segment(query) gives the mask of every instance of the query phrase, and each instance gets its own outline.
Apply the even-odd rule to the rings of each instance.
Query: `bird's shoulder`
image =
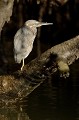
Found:
[[[28,34],[28,30],[29,32],[28,28],[27,28],[24,26],[22,26],[16,33],[14,37],[15,38],[19,36],[21,36],[25,34]]]
[[[21,49],[23,49],[23,47],[21,47],[26,45],[27,47],[29,40],[29,36],[30,37],[32,38],[30,34],[29,28],[25,26],[22,26],[17,32],[14,37],[14,48],[16,49],[17,47],[17,51]],[[27,44],[26,44],[26,43],[27,43]]]

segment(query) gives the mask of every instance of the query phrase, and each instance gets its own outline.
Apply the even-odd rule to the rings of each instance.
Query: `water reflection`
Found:
[[[79,77],[78,75],[79,71],[78,66],[79,68],[79,61],[77,62],[70,67],[70,77],[66,79],[62,78],[60,78],[58,74],[54,74],[56,75],[52,76],[52,80],[44,81],[46,82],[42,84],[41,87],[40,87],[29,96],[28,107],[27,105],[28,113],[29,115],[32,120],[54,120],[52,119],[57,120],[74,120],[79,119],[79,106],[78,108],[79,104],[79,86],[78,88],[79,84],[78,77]]]
[[[0,120],[30,120],[29,117],[26,112],[25,113],[20,105],[20,109],[17,105],[17,108],[16,106],[12,106],[11,108],[11,106],[9,107],[3,106],[5,107],[0,108]]]
[[[70,67],[70,77],[66,79],[62,78],[61,79],[57,73],[56,72],[55,75],[53,75],[51,80],[47,80],[40,86],[35,90],[26,98],[22,101],[19,102],[14,105],[6,107],[7,106],[1,106],[0,111],[0,120],[75,120],[79,119],[79,79],[78,81],[79,75],[79,61],[78,61]]]

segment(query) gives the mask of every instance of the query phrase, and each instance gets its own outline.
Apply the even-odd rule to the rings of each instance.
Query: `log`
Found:
[[[31,61],[31,62],[24,66],[23,71],[18,70],[18,71],[11,73],[13,74],[5,75],[5,74],[0,76],[0,99],[1,103],[3,102],[7,104],[13,104],[17,102],[19,100],[21,100],[28,95],[42,83],[47,79],[50,79],[53,74],[58,70],[57,65],[58,64],[55,64],[60,57],[61,60],[65,59],[67,64],[67,65],[71,65],[73,62],[79,58],[79,36],[77,36],[69,40],[55,46],[50,49],[49,49],[45,52],[39,57]],[[55,56],[57,56],[57,58],[55,61]]]
[[[13,6],[14,0],[7,0],[7,2],[3,1],[5,0],[0,0],[0,33],[2,29],[6,21],[7,23],[9,21],[12,14]]]

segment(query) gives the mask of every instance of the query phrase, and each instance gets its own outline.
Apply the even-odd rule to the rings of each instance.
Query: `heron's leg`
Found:
[[[24,66],[24,59],[23,58],[22,63],[21,72]]]

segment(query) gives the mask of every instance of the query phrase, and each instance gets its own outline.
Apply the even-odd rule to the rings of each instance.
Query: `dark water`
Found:
[[[77,62],[70,66],[70,77],[66,79],[62,78],[60,78],[58,74],[53,75],[51,80],[47,80],[42,84],[28,96],[25,100],[20,102],[21,103],[15,106],[11,106],[7,108],[6,106],[0,108],[0,120],[78,120],[79,118],[79,61],[75,61]]]

